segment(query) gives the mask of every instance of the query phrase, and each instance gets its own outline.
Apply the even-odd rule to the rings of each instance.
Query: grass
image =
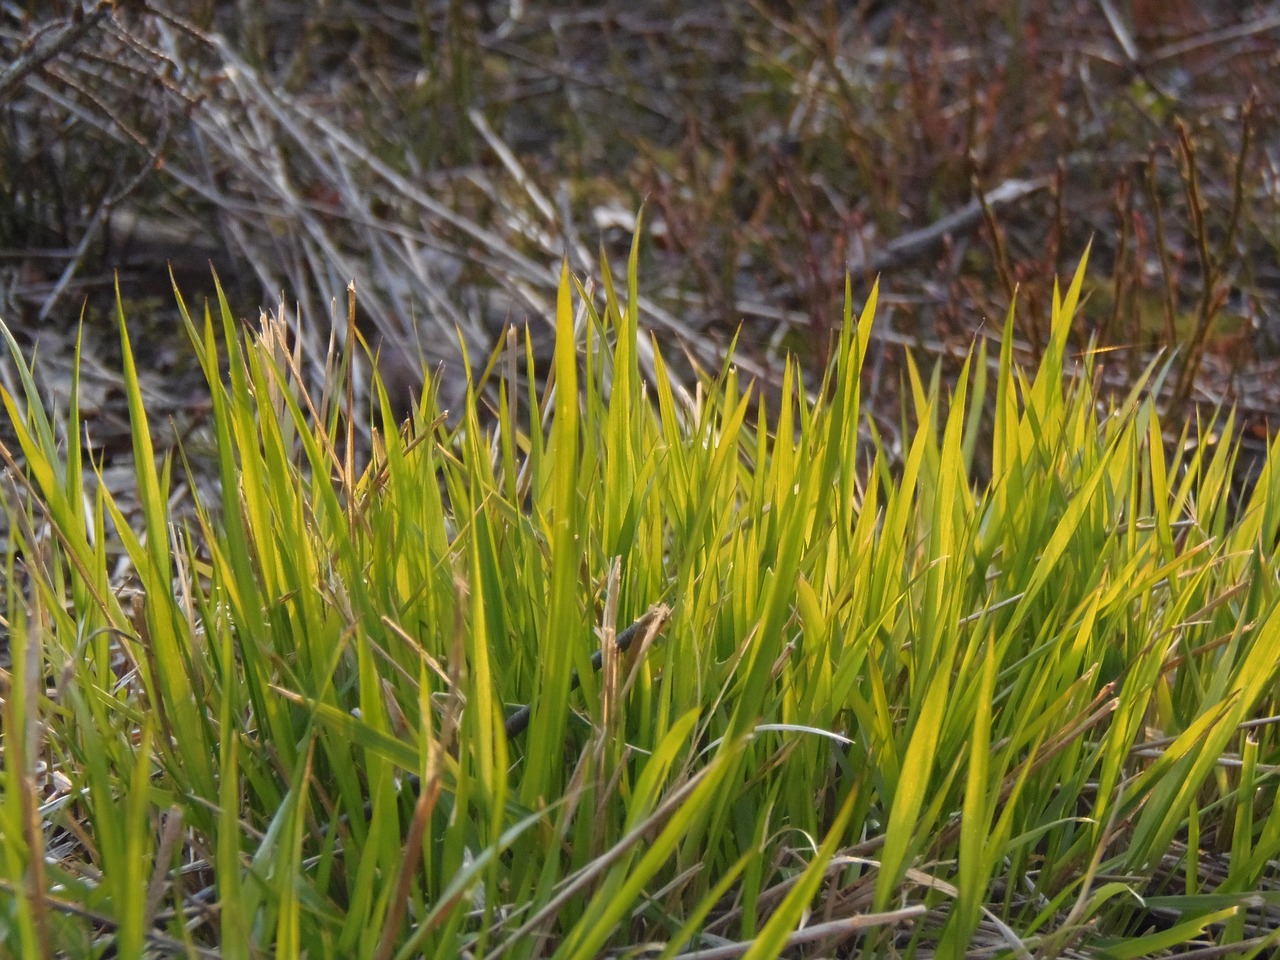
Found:
[[[357,461],[357,413],[340,363],[322,396],[303,389],[297,344],[282,316],[245,336],[222,298],[215,313],[182,313],[210,385],[220,491],[182,518],[171,506],[182,458],[156,461],[123,311],[119,317],[142,522],[133,527],[101,484],[84,484],[77,403],[51,416],[13,340],[24,395],[2,397],[21,449],[10,450],[5,610],[12,666],[5,676],[0,814],[0,950],[16,956],[598,957],[940,956],[1157,956],[1218,945],[1229,955],[1260,956],[1280,941],[1278,754],[1280,461],[1273,456],[1243,503],[1232,501],[1232,447],[1192,442],[1231,430],[1231,414],[1168,438],[1150,396],[1167,369],[1152,367],[1125,397],[1096,388],[1097,354],[1067,355],[1085,265],[1054,300],[1042,362],[1032,371],[1014,365],[1012,309],[998,358],[977,347],[950,392],[907,362],[902,459],[884,450],[859,396],[877,294],[855,320],[850,293],[825,379],[810,386],[790,363],[776,408],[755,397],[730,362],[687,394],[672,387],[658,345],[652,379],[639,366],[637,244],[622,291],[603,266],[601,301],[561,273],[553,367],[539,390],[531,345],[515,342],[470,376],[465,405],[445,418],[430,393],[403,426],[382,393],[369,462]],[[524,732],[509,718],[530,706]]]

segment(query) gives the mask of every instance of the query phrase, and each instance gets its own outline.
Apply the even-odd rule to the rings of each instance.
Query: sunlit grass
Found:
[[[172,955],[355,957],[664,955],[717,948],[727,957],[858,949],[868,956],[1058,955],[1072,947],[1111,957],[1152,956],[1196,939],[1258,954],[1275,941],[1280,808],[1275,802],[1280,602],[1275,570],[1280,477],[1270,466],[1239,509],[1230,502],[1233,449],[1189,442],[1232,425],[1192,425],[1170,446],[1143,379],[1126,398],[1105,398],[1066,352],[1084,269],[1055,301],[1044,359],[1034,372],[1012,363],[1012,313],[998,360],[977,349],[950,394],[908,365],[910,440],[897,463],[860,416],[860,375],[877,303],[874,291],[858,319],[848,302],[832,365],[813,402],[790,366],[779,407],[768,412],[731,366],[687,396],[639,371],[635,251],[623,292],[605,272],[601,311],[562,275],[554,366],[540,391],[530,347],[493,365],[450,419],[428,397],[403,428],[381,394],[370,464],[353,470],[349,400],[341,383],[315,397],[304,390],[282,317],[260,337],[243,335],[223,301],[216,316],[186,317],[211,389],[221,495],[178,524],[168,500],[180,463],[156,460],[123,317],[121,323],[142,525],[134,530],[100,483],[85,490],[77,406],[51,420],[13,340],[25,396],[3,398],[22,450],[13,450],[4,605],[13,667],[5,677],[0,823],[0,949],[19,956]],[[119,589],[112,543],[129,557],[129,592]],[[976,458],[991,465],[990,485],[972,483]]]

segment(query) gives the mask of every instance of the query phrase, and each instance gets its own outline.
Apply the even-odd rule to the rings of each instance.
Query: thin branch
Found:
[[[8,68],[0,73],[0,101],[2,101],[32,73],[41,69],[44,65],[81,41],[103,20],[111,15],[113,4],[108,0],[101,0],[92,11],[77,18],[57,33],[38,41],[30,51],[20,57]]]

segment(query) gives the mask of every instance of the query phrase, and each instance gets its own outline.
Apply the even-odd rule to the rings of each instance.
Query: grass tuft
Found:
[[[675,392],[655,342],[655,377],[641,375],[635,247],[623,291],[603,268],[603,309],[561,270],[554,365],[540,391],[530,343],[512,335],[451,419],[427,396],[403,425],[379,388],[370,462],[355,469],[353,408],[343,380],[321,397],[307,393],[284,317],[246,336],[219,295],[216,312],[182,313],[211,389],[218,484],[185,518],[173,510],[174,462],[157,462],[123,309],[119,316],[142,525],[135,529],[102,483],[82,479],[78,402],[52,418],[13,338],[23,396],[2,395],[18,448],[2,451],[16,495],[7,498],[3,770],[0,774],[0,950],[21,955],[431,957],[814,954],[960,957],[977,948],[1017,955],[1161,956],[1192,942],[1257,955],[1277,940],[1280,807],[1276,802],[1280,590],[1276,590],[1280,475],[1273,455],[1250,495],[1233,504],[1231,448],[1194,442],[1233,424],[1194,423],[1170,446],[1149,392],[1167,372],[1154,367],[1123,397],[1099,389],[1094,361],[1070,367],[1066,350],[1085,265],[1053,299],[1044,360],[1032,371],[1013,363],[1011,309],[999,358],[971,354],[952,393],[908,365],[907,443],[899,461],[862,417],[860,387],[877,294],[855,321],[850,293],[829,370],[814,400],[791,364],[775,409],[742,387],[732,362],[688,395]]]

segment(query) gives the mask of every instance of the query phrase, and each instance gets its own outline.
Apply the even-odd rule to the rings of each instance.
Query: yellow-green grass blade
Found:
[[[646,884],[664,865],[686,834],[694,827],[698,811],[704,809],[714,795],[723,788],[726,773],[733,768],[736,751],[731,749],[717,753],[697,775],[698,779],[690,794],[667,819],[665,825],[638,860],[613,870],[599,892],[586,907],[582,918],[568,934],[556,955],[571,960],[588,960],[596,956],[619,922],[630,910]],[[648,820],[640,820],[632,833],[644,826]]]
[[[823,879],[836,849],[845,836],[847,826],[854,809],[858,791],[856,785],[846,796],[820,848],[797,882],[770,918],[746,954],[743,960],[761,960],[779,955],[789,935],[797,926],[801,916],[807,910]]]
[[[171,721],[165,735],[179,737],[175,747],[184,768],[191,773],[193,790],[206,797],[214,797],[215,785],[212,763],[214,753],[203,711],[199,710],[189,676],[190,644],[173,598],[173,571],[165,485],[156,470],[150,430],[121,301],[117,305],[123,364],[123,382],[128,405],[139,499],[145,516],[146,545],[134,538],[124,536],[148,599],[145,605],[145,620],[157,675],[153,676],[154,693],[164,705]],[[108,503],[119,532],[124,535],[128,524],[108,497]]]
[[[551,561],[546,619],[541,628],[542,645],[537,663],[537,694],[529,729],[527,763],[520,794],[523,804],[533,807],[553,789],[555,764],[550,757],[559,752],[565,726],[571,669],[584,673],[587,655],[581,642],[585,629],[576,595],[582,546],[578,525],[578,484],[579,450],[577,350],[567,262],[562,265],[556,311],[555,386],[556,393],[555,410],[547,449],[544,487],[549,507],[547,536],[550,543]]]
[[[873,911],[883,913],[909,865],[909,858],[920,846],[922,838],[917,832],[918,818],[933,777],[934,765],[950,682],[949,670],[944,667],[937,672],[930,681],[909,739],[891,801],[873,900]]]
[[[1157,955],[1161,952],[1199,938],[1206,928],[1213,924],[1227,920],[1236,914],[1239,908],[1232,906],[1180,922],[1162,931],[1118,942],[1103,941],[1096,948],[1099,956],[1111,960],[1136,960]]]

